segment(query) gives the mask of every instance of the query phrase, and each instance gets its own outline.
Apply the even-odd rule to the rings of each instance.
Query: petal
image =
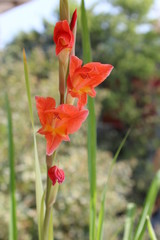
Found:
[[[93,63],[89,63],[83,66],[90,69],[89,73],[88,71],[88,77],[89,75],[87,82],[86,80],[86,85],[93,87],[96,87],[97,86],[107,78],[111,72],[113,68],[113,66],[109,64],[102,64],[98,62],[91,62]]]
[[[52,166],[48,171],[48,175],[51,180],[52,180],[52,182],[53,186],[56,182],[57,180],[60,185],[64,180],[65,178],[64,171],[56,166]]]
[[[90,88],[89,92],[88,90],[88,95],[92,97],[95,97],[96,95],[96,90],[95,92],[94,88]]]
[[[52,182],[52,185],[56,185],[55,184],[57,180],[57,176],[56,178],[55,172],[57,168],[56,166],[52,166],[48,171],[48,175]]]
[[[66,141],[70,141],[70,139],[68,135],[67,134],[67,125],[66,123],[65,125],[63,120],[60,120],[59,123],[59,125],[63,125],[59,127],[56,127],[55,132],[55,134],[62,138],[62,140]]]
[[[70,77],[72,78],[72,77],[76,70],[80,69],[82,64],[82,59],[81,61],[78,57],[74,56],[71,56],[70,58],[69,73]]]
[[[68,134],[72,134],[80,129],[80,128],[82,124],[86,119],[88,115],[89,111],[88,113],[88,110],[81,110],[78,115],[71,119],[71,121],[69,121],[68,126]]]
[[[70,88],[71,90],[73,87],[72,82],[70,76],[71,75],[68,75],[67,82],[68,92]]]
[[[68,20],[63,20],[65,21],[60,21],[56,23],[54,30],[54,32],[53,39],[56,45],[56,55],[60,55],[59,54],[62,50],[66,48],[67,48],[70,52],[72,48],[74,43],[74,36],[67,21]]]
[[[59,117],[63,120],[63,124],[67,126],[67,135],[75,132],[80,128],[82,124],[86,119],[88,115],[88,110],[80,110],[76,107],[72,105],[67,104],[63,104],[58,107],[57,108],[56,110],[59,115]]]
[[[55,172],[59,185],[60,184],[64,181],[65,177],[64,172],[62,169],[58,168],[57,169]]]
[[[58,136],[60,135],[54,135],[48,134],[46,135],[45,135],[47,143],[46,150],[46,154],[50,156],[51,155],[52,155],[54,151],[55,151],[62,141],[62,137]]]
[[[44,111],[50,109],[54,109],[56,105],[55,99],[50,97],[45,98],[43,97],[35,96],[37,110],[40,111]]]
[[[87,94],[85,93],[81,95],[80,96],[78,100],[77,105],[79,109],[83,109],[81,108],[87,104]]]
[[[52,110],[56,109],[55,108],[56,103],[54,99],[50,97],[45,98],[37,96],[35,97],[36,103],[36,105],[38,113],[39,118],[42,125],[45,125],[47,123],[51,123],[52,121],[53,115]]]
[[[57,42],[59,38],[59,36],[61,36],[64,34],[62,33],[69,32],[71,31],[67,20],[62,20],[64,21],[60,21],[56,23],[54,30],[53,39],[56,45],[57,43]]]

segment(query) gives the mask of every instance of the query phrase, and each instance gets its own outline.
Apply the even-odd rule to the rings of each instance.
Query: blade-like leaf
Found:
[[[157,240],[155,233],[150,220],[149,216],[147,216],[146,221],[147,219],[147,224],[149,235],[151,240]]]
[[[97,234],[97,240],[101,240],[103,235],[103,224],[104,220],[105,206],[106,195],[108,187],[108,185],[110,178],[113,168],[114,164],[115,164],[119,154],[126,141],[127,138],[130,132],[130,131],[129,129],[125,136],[120,145],[113,159],[110,167],[109,170],[106,182],[104,188],[102,195],[100,210],[99,215],[98,221]]]
[[[27,61],[25,51],[23,48],[23,56],[24,66],[25,80],[27,93],[29,110],[30,114],[31,123],[32,123],[33,132],[34,144],[35,162],[35,178],[36,198],[37,213],[38,219],[38,223],[39,239],[41,240],[41,224],[42,218],[41,220],[42,212],[43,211],[44,211],[44,206],[41,206],[42,202],[43,193],[43,189],[41,177],[40,167],[39,163],[37,146],[35,130],[34,124],[34,120],[33,113],[31,97],[29,80],[28,73]],[[42,207],[43,209],[42,211],[41,209]]]
[[[143,210],[137,228],[135,232],[134,240],[141,240],[144,234],[144,233],[146,226],[146,217],[151,215],[152,210],[154,205],[157,194],[160,188],[160,170],[159,170],[153,180],[149,189],[145,202]]]
[[[95,112],[94,101],[95,100],[90,97],[88,97],[88,108],[89,112],[88,121],[88,170],[89,174],[90,192],[90,235],[89,239],[92,240],[96,239],[95,238],[96,220],[96,144],[96,123]],[[91,60],[91,53],[90,38],[88,29],[86,12],[85,7],[84,0],[82,0],[81,5],[81,15],[82,35],[83,55],[83,59],[84,63],[90,62]]]
[[[136,207],[135,208],[135,204],[131,203],[129,203],[127,209],[127,214],[125,224],[125,229],[124,233],[123,240],[131,240],[132,234],[133,234],[132,232],[134,219]]]
[[[51,211],[49,223],[49,227],[48,236],[48,240],[53,240],[54,239],[53,230],[53,211]]]
[[[10,222],[9,235],[9,239],[12,240],[17,240],[17,225],[16,212],[16,208],[15,191],[15,174],[14,151],[13,135],[12,124],[12,119],[10,106],[7,94],[6,95],[6,104],[8,123],[8,134],[9,152],[9,158],[10,176]]]
[[[45,201],[45,199],[46,191],[44,191],[41,201],[40,217],[40,223],[41,237],[43,233],[42,230],[43,232],[43,227],[44,215]]]

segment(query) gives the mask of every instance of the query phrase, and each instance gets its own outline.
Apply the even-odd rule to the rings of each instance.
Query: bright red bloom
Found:
[[[46,151],[47,155],[51,155],[56,149],[62,141],[70,141],[69,137],[68,135],[73,133],[77,131],[88,116],[88,110],[80,110],[76,107],[68,104],[62,104],[56,108],[56,103],[54,99],[50,97],[45,98],[36,96],[36,105],[38,113],[39,118],[42,126],[37,132],[45,136],[47,143],[47,147]]]
[[[74,42],[74,36],[71,30],[67,20],[65,20],[57,22],[55,26],[54,31],[53,39],[56,45],[56,55],[60,55],[58,54],[62,52],[62,51],[66,51],[70,53],[71,50],[73,46]]]
[[[94,89],[97,86],[107,78],[113,68],[113,66],[109,64],[102,64],[98,62],[94,62],[88,63],[83,66],[82,65],[82,60],[75,56],[71,56],[70,60],[69,71],[69,75],[67,81],[68,93],[73,97],[79,98],[78,99],[78,107],[81,108],[87,103],[87,94],[92,97],[96,97],[96,93]]]
[[[58,180],[59,185],[60,184],[64,181],[65,178],[64,171],[56,166],[52,166],[48,171],[48,175],[52,182],[52,185],[55,185]]]

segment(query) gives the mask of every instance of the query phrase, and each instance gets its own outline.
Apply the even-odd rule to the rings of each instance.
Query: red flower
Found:
[[[64,171],[56,166],[52,166],[48,171],[48,175],[52,182],[52,185],[55,185],[56,183],[57,180],[60,185],[64,180],[65,178]]]
[[[87,94],[92,97],[96,97],[96,93],[94,89],[97,86],[107,78],[113,68],[113,66],[109,64],[102,64],[98,62],[94,62],[88,63],[83,66],[82,65],[82,60],[75,56],[71,56],[70,60],[69,71],[69,75],[67,81],[68,93],[73,97],[77,97],[78,99],[78,107],[81,108],[87,103]]]
[[[66,104],[62,104],[56,108],[56,103],[54,99],[50,97],[45,98],[36,96],[36,105],[38,113],[39,118],[42,126],[37,132],[45,136],[47,143],[47,147],[46,151],[47,155],[51,155],[56,149],[62,141],[70,141],[69,137],[68,135],[73,133],[77,131],[88,116],[88,110],[80,110],[76,107],[71,105]]]
[[[68,53],[70,53],[71,50],[73,46],[74,42],[74,36],[71,30],[67,20],[65,20],[57,22],[55,26],[54,31],[53,39],[56,45],[56,55],[58,55],[63,52],[64,54],[64,51]]]

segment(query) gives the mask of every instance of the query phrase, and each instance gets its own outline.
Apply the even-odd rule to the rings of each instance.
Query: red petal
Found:
[[[73,75],[77,69],[81,68],[82,63],[82,59],[81,61],[78,57],[74,56],[71,56],[70,58],[69,73],[70,77],[72,78]]]
[[[55,43],[56,45],[57,43],[57,42],[60,36],[62,36],[65,32],[69,33],[70,32],[70,28],[67,20],[63,20],[65,21],[60,21],[56,23],[54,30],[53,39]]]
[[[87,104],[87,94],[85,93],[81,95],[79,96],[81,97],[79,97],[77,105],[79,109],[83,109],[81,108]]]
[[[72,82],[70,76],[71,75],[68,75],[67,82],[67,84],[68,90],[73,88]]]
[[[50,97],[45,98],[43,97],[36,96],[35,98],[36,102],[36,106],[38,111],[44,111],[50,109],[54,109],[56,105],[55,99]]]
[[[58,183],[62,183],[63,182],[65,178],[64,171],[56,166],[52,166],[48,171],[48,175],[52,182],[52,185],[55,185],[56,181],[58,181]]]
[[[77,20],[77,9],[76,9],[73,14],[72,17],[71,21],[70,26],[71,31],[73,31],[74,28]]]
[[[94,88],[92,88],[88,91],[88,95],[92,97],[95,97],[96,95],[96,90],[95,92]]]
[[[46,154],[50,156],[50,155],[54,154],[53,153],[60,144],[62,141],[62,137],[58,136],[60,135],[54,135],[49,134],[45,135],[47,141]]]
[[[60,21],[56,23],[54,30],[54,32],[53,39],[56,45],[56,55],[58,55],[63,49],[68,48],[70,50],[72,49],[74,42],[74,36],[67,21],[68,20],[63,20],[65,21]]]
[[[68,133],[71,134],[77,131],[78,131],[82,124],[86,119],[88,115],[89,111],[88,113],[88,110],[81,110],[78,115],[71,119],[71,121],[69,121],[68,126]]]
[[[45,98],[37,96],[35,97],[36,103],[36,105],[38,113],[39,118],[42,125],[46,125],[44,124],[49,123],[52,121],[53,115],[52,110],[54,110],[56,105],[56,103],[54,99],[50,97]],[[50,112],[47,110],[51,110]]]
[[[90,71],[88,73],[89,77],[87,82],[85,83],[88,85],[93,86],[91,87],[95,87],[97,86],[107,78],[111,72],[113,68],[113,66],[109,64],[103,64],[96,62],[93,62],[89,63],[83,66],[90,69]]]
[[[76,107],[72,105],[67,104],[63,104],[58,107],[57,107],[56,111],[59,113],[59,117],[62,119],[63,119],[64,124],[66,124],[67,128],[67,134],[71,134],[75,132],[80,128],[82,124],[86,119],[88,115],[88,110],[80,110]]]

